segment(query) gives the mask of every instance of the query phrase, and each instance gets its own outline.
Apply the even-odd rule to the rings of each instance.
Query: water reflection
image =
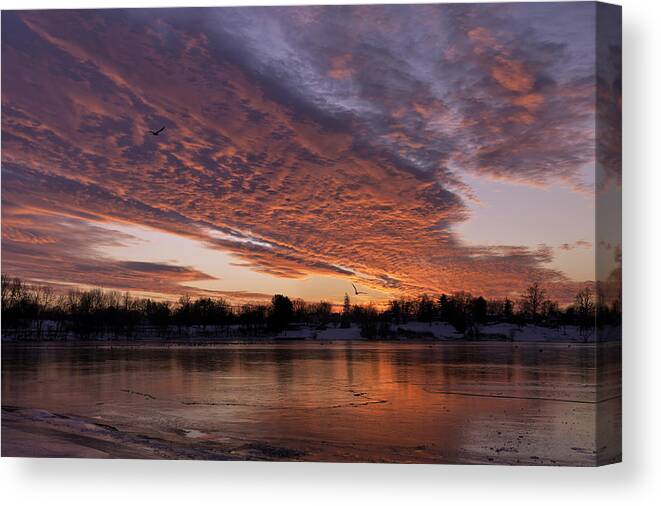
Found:
[[[493,343],[467,344],[336,344],[279,344],[203,346],[2,346],[2,405],[44,409],[54,413],[86,417],[112,425],[124,432],[161,438],[179,444],[190,444],[191,433],[195,435],[195,449],[213,445],[241,458],[295,458],[305,460],[426,462],[485,462],[593,465],[597,449],[595,432],[597,405],[608,421],[603,424],[601,450],[608,459],[617,459],[618,447],[613,441],[620,420],[615,399],[619,394],[619,346],[606,346],[599,348],[600,374],[596,375],[597,352],[594,346]]]

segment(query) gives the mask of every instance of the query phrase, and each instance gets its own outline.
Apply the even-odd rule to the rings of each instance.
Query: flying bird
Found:
[[[359,295],[363,294],[367,295],[367,292],[362,292],[357,290],[356,286],[352,283],[353,289],[354,287],[355,295]]]
[[[165,125],[158,130],[154,131],[150,130],[149,133],[151,133],[153,135],[157,136],[165,129]]]

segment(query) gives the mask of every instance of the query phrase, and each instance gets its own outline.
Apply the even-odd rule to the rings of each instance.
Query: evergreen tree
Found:
[[[345,293],[343,305],[343,309],[341,317],[341,328],[350,328],[351,312],[351,307],[349,295]]]

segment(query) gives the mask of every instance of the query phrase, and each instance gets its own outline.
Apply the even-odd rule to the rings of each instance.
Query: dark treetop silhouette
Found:
[[[570,325],[583,329],[587,335],[598,325],[619,325],[621,315],[619,301],[607,306],[598,286],[596,296],[589,287],[578,291],[573,304],[564,308],[547,298],[545,290],[537,283],[533,283],[517,300],[476,297],[466,292],[390,300],[381,310],[372,305],[352,305],[347,295],[341,312],[333,312],[331,303],[323,301],[315,303],[276,294],[269,304],[254,304],[233,305],[223,298],[202,297],[195,300],[184,294],[175,302],[133,297],[129,294],[99,289],[71,290],[66,293],[56,293],[51,288],[28,284],[19,279],[2,275],[2,315],[3,337],[10,337],[14,334],[42,338],[47,337],[46,327],[53,327],[53,337],[68,332],[83,337],[110,334],[120,337],[140,336],[145,329],[152,328],[160,336],[176,337],[184,328],[194,326],[211,326],[210,331],[219,336],[253,336],[273,334],[303,326],[322,330],[330,326],[346,328],[352,324],[360,328],[362,338],[389,339],[402,335],[399,325],[410,321],[427,322],[446,322],[467,338],[479,338],[483,324],[508,323],[520,326],[531,325],[554,328]],[[31,331],[15,333],[19,329]]]

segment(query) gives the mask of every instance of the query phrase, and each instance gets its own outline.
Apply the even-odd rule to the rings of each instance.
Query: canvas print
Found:
[[[621,461],[621,10],[616,6],[593,2],[2,11],[2,457],[180,459],[593,466]]]

